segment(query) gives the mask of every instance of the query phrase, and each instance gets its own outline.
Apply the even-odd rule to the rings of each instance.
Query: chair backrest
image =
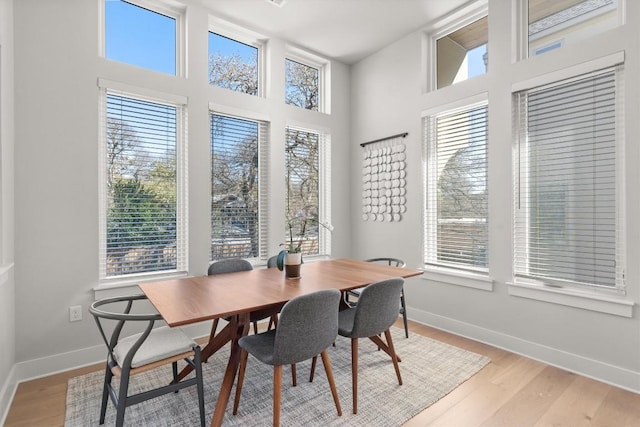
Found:
[[[338,313],[340,298],[340,292],[334,288],[315,292],[297,297],[286,303],[281,310],[275,337],[273,360],[274,365],[286,365],[300,362],[318,355],[335,341],[338,331]]]
[[[208,275],[222,274],[227,273],[253,270],[252,264],[248,261],[244,259],[238,258],[230,258],[228,259],[223,259],[215,262],[210,265],[208,269]]]
[[[267,262],[267,268],[273,268],[277,267],[277,255],[269,258]]]
[[[397,258],[383,257],[378,257],[380,258],[374,258],[368,259],[365,261],[369,262],[384,263],[391,266],[401,267],[401,268],[406,266],[406,263],[402,260]]]
[[[152,331],[156,321],[162,320],[162,316],[158,313],[140,314],[130,314],[134,301],[143,300],[147,300],[147,297],[143,295],[134,295],[132,296],[112,297],[94,301],[89,308],[90,313],[93,315],[104,342],[107,347],[111,360],[118,360],[115,356],[114,350],[120,339],[120,335],[125,323],[131,321],[146,322],[146,326],[143,332],[139,336],[125,359],[117,362],[123,366],[130,366],[135,354]],[[107,337],[105,321],[115,321],[116,323],[111,332],[110,337]],[[120,310],[114,311],[113,306],[120,307]],[[121,303],[126,303],[123,309]]]
[[[355,311],[353,328],[351,338],[357,338],[367,337],[379,334],[391,327],[398,317],[398,309],[400,296],[404,282],[403,278],[392,278],[376,282],[369,285],[364,288],[359,296]]]

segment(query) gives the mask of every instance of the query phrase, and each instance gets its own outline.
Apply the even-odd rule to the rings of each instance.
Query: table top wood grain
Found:
[[[352,259],[333,259],[302,264],[301,277],[296,279],[286,279],[284,273],[275,268],[246,271],[209,276],[190,277],[142,283],[139,286],[165,320],[169,326],[180,326],[232,315],[246,313],[281,304],[297,296],[324,289],[351,290],[386,278],[397,277],[407,278],[420,275],[423,271],[384,265]]]

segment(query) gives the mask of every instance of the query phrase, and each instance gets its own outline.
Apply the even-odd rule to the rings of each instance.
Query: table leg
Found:
[[[213,339],[202,348],[201,353],[201,358],[203,364],[217,351],[223,347],[229,342],[231,341],[234,335],[232,322],[229,322],[220,332],[215,335]],[[193,371],[193,367],[190,365],[186,365],[180,373],[174,382],[179,382],[191,372]]]
[[[233,317],[230,323],[233,335],[231,339],[231,346],[229,360],[226,368],[221,387],[217,400],[211,424],[212,427],[218,427],[222,425],[226,408],[228,403],[235,378],[239,366],[241,351],[238,342],[240,337],[247,335],[250,323],[248,313]]]

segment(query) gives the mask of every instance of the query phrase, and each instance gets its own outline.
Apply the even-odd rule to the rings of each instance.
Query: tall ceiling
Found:
[[[268,37],[274,37],[288,41],[299,47],[308,49],[316,53],[351,65],[395,41],[425,26],[470,1],[468,0],[285,0],[281,8],[268,0],[200,0],[219,18],[261,33]]]

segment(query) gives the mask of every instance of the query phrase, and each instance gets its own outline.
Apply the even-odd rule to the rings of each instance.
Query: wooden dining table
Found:
[[[221,318],[228,318],[228,324],[208,342],[202,350],[203,361],[230,342],[230,354],[211,422],[211,426],[221,426],[240,361],[239,338],[248,333],[250,313],[265,310],[272,311],[295,297],[326,289],[337,289],[343,292],[361,287],[377,281],[393,277],[407,278],[420,275],[423,271],[379,264],[351,259],[332,259],[302,264],[300,277],[293,279],[286,278],[283,272],[275,268],[246,271],[207,276],[189,277],[142,283],[138,285],[171,328]],[[189,372],[187,368],[179,375],[184,376]]]

